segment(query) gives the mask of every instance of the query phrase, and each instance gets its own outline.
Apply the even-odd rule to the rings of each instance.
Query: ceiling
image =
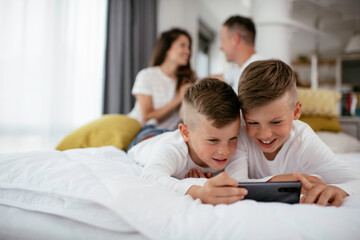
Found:
[[[299,31],[294,34],[294,39],[295,43],[309,43],[305,46],[299,46],[299,44],[294,44],[294,50],[298,55],[301,51],[305,53],[312,52],[317,52],[324,58],[333,58],[340,54],[342,54],[351,36],[356,29],[360,29],[360,0],[293,0],[293,6],[291,15],[293,19],[308,25],[317,30],[319,34],[315,34]]]
[[[356,28],[360,28],[360,0],[296,0],[293,2],[292,17],[295,19],[309,24],[317,28],[321,31],[327,32],[348,31],[354,31]]]

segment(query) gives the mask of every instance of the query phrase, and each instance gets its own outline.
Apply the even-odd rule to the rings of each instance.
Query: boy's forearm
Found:
[[[291,174],[281,174],[283,175],[278,175],[274,176],[266,182],[277,182],[294,181],[298,181],[298,179],[293,176],[295,175]],[[319,178],[315,176],[304,174],[302,174],[305,178],[312,183],[321,184],[327,184],[324,182]]]
[[[146,179],[153,180],[157,182],[162,185],[166,186],[174,191],[182,194],[185,195],[189,189],[190,186],[195,184],[192,182],[188,181],[180,180],[171,176],[171,172],[170,174],[165,167],[159,166],[145,166],[141,174],[141,177]]]
[[[285,174],[281,175],[279,175],[273,176],[270,180],[269,178],[268,182],[276,182],[291,181],[297,181],[297,179],[292,175],[294,174]]]

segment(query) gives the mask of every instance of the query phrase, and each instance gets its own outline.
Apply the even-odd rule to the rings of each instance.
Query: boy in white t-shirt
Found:
[[[279,60],[265,60],[251,63],[243,72],[239,81],[238,96],[245,124],[241,128],[238,147],[244,152],[249,165],[249,178],[260,179],[267,181],[293,181],[300,180],[303,184],[303,196],[299,202],[304,203],[315,203],[321,205],[329,205],[340,206],[346,196],[360,193],[360,174],[356,172],[337,158],[335,154],[327,147],[307,124],[298,120],[301,114],[301,103],[297,99],[296,81],[293,70],[285,63]],[[296,174],[296,172],[319,176],[326,185],[313,176]]]
[[[240,120],[239,103],[236,94],[229,84],[213,78],[205,78],[187,90],[182,100],[182,113],[183,123],[179,123],[179,129],[173,132],[164,133],[141,142],[128,151],[128,156],[143,166],[142,177],[155,180],[180,193],[189,195],[195,199],[199,199],[204,203],[209,203],[214,205],[223,203],[228,204],[243,199],[247,193],[246,189],[237,187],[237,181],[247,180],[247,162],[240,158],[241,153],[237,145],[240,126]],[[185,178],[186,173],[195,168],[199,171],[216,176],[210,179],[204,178]]]

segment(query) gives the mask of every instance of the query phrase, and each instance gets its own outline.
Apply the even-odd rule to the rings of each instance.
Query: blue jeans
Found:
[[[133,146],[134,146],[141,141],[152,137],[169,131],[173,131],[174,130],[162,129],[158,129],[153,125],[145,125],[135,137],[132,141],[127,149],[128,152]]]

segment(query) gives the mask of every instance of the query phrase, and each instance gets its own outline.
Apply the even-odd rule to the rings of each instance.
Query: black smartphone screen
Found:
[[[250,199],[262,202],[278,202],[294,204],[295,203],[299,203],[300,194],[301,190],[301,182],[295,181],[297,182],[239,182],[237,187],[242,187],[248,189],[248,195],[245,196],[245,199]]]

